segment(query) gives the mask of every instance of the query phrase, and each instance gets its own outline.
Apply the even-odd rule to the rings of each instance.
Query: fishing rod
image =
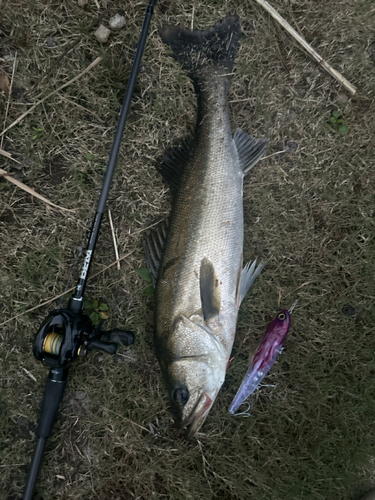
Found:
[[[37,440],[22,500],[32,500],[34,489],[40,469],[47,438],[51,436],[66,386],[70,364],[75,358],[84,356],[88,351],[96,350],[111,354],[115,354],[119,345],[131,345],[134,341],[134,333],[117,329],[105,332],[94,326],[87,315],[83,314],[83,297],[104,212],[117,159],[130,104],[142,57],[156,0],[149,0],[134,58],[112,145],[94,220],[91,230],[83,264],[77,285],[73,296],[70,300],[66,309],[58,309],[51,312],[42,324],[34,340],[33,351],[35,358],[45,363],[50,369],[45,389],[38,425],[36,432]]]

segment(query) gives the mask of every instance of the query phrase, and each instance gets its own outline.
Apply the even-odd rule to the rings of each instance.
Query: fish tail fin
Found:
[[[236,54],[238,41],[240,34],[240,24],[238,16],[227,16],[210,28],[206,30],[193,30],[180,26],[172,26],[168,25],[158,29],[163,42],[172,48],[175,57],[193,80],[200,79],[201,75],[201,70],[211,66],[216,71],[220,68],[224,69],[223,73],[231,72]]]

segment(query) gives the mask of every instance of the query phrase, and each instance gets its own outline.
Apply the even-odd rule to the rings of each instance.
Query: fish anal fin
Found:
[[[145,256],[146,264],[152,278],[153,283],[154,287],[156,286],[160,265],[165,245],[167,235],[168,225],[168,219],[166,219],[155,229],[151,231],[144,237],[143,241],[143,245]]]
[[[213,264],[208,258],[204,257],[201,262],[200,271],[200,291],[203,315],[206,322],[211,318],[218,315],[220,311],[221,297],[219,283]]]
[[[186,137],[168,149],[166,151],[161,162],[156,165],[157,169],[167,183],[173,195],[177,193],[180,180],[185,167],[189,159],[192,139],[190,137]]]
[[[245,132],[241,128],[237,128],[234,134],[234,140],[241,165],[243,169],[244,173],[248,172],[264,155],[267,143],[267,139],[258,139],[251,137]]]
[[[238,308],[239,308],[245,296],[255,280],[259,275],[264,266],[264,262],[262,260],[257,267],[256,265],[257,263],[256,259],[252,262],[248,262],[242,270],[240,274],[237,289],[236,304]]]

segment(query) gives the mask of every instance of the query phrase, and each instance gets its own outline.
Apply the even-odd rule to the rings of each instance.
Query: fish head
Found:
[[[187,434],[190,439],[202,425],[210,410],[223,383],[225,378],[227,360],[219,340],[199,316],[188,318],[181,315],[175,323],[169,352],[173,353],[165,367],[165,376],[171,404],[171,409],[178,427],[187,427]]]

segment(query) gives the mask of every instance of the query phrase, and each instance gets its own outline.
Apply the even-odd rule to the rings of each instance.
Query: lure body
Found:
[[[229,413],[234,414],[241,405],[255,390],[271,368],[282,349],[283,344],[289,331],[291,324],[291,315],[289,310],[282,310],[270,324],[261,342],[250,366],[234,399],[229,408]]]

